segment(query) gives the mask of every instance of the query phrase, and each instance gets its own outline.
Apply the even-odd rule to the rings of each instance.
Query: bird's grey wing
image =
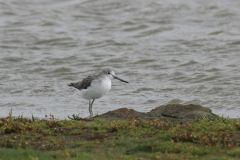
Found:
[[[87,77],[80,82],[76,83],[71,83],[67,85],[70,86],[71,86],[80,90],[85,89],[86,89],[90,86],[92,81],[95,79],[94,76],[89,76]]]

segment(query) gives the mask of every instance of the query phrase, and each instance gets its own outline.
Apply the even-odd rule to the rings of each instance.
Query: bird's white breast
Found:
[[[90,86],[86,89],[81,90],[80,92],[83,98],[88,99],[97,99],[103,96],[104,95],[110,90],[111,86],[111,80],[106,78],[105,79],[97,80],[93,80],[91,84],[91,86]]]

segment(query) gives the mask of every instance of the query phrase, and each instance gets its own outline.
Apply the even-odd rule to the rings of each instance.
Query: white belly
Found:
[[[90,100],[88,99],[97,99],[103,96],[104,95],[110,90],[111,86],[111,80],[105,79],[101,81],[92,81],[91,87],[90,85],[87,89],[82,89],[80,92],[80,93],[82,97],[82,98]]]

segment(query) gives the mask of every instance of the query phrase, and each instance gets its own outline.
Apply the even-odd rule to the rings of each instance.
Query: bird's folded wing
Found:
[[[91,83],[94,79],[94,77],[93,76],[89,76],[87,77],[80,82],[76,83],[71,83],[68,85],[76,88],[80,90],[85,89],[87,89],[91,84]]]

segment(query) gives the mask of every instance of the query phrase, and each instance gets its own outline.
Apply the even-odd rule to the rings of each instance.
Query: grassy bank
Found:
[[[196,122],[188,122],[184,124],[174,124],[169,121],[149,120],[136,119],[132,118],[125,121],[118,121],[108,122],[97,118],[93,123],[88,123],[84,121],[74,121],[68,120],[58,121],[51,115],[49,120],[37,120],[20,117],[15,118],[9,117],[0,119],[0,160],[8,160],[15,159],[22,160],[59,159],[140,159],[221,159],[240,159],[240,121],[218,117],[200,120]]]

